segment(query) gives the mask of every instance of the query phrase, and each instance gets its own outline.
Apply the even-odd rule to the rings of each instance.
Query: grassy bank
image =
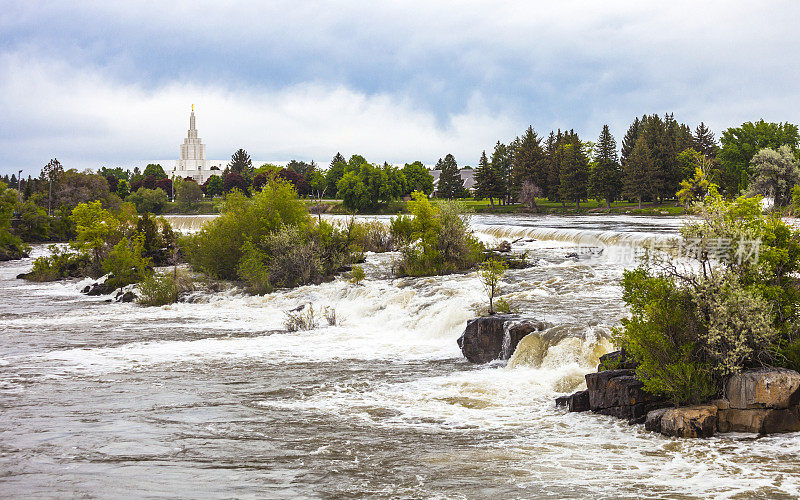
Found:
[[[537,199],[537,209],[532,210],[520,204],[500,205],[491,205],[488,200],[475,200],[470,198],[459,200],[471,211],[477,213],[492,213],[501,214],[524,213],[561,214],[624,214],[631,215],[672,216],[681,215],[685,212],[682,206],[676,206],[674,202],[661,204],[645,203],[640,210],[637,202],[616,202],[611,205],[611,210],[607,209],[604,201],[590,200],[581,204],[580,208],[576,208],[574,204],[563,206],[558,202],[554,202],[544,199]],[[359,212],[363,215],[394,215],[400,213],[407,213],[405,201],[397,201],[380,205],[376,210],[367,212]],[[349,213],[340,200],[323,200],[319,203],[325,207],[324,213],[339,214],[345,214]],[[307,199],[302,201],[308,206],[317,204],[316,200]]]

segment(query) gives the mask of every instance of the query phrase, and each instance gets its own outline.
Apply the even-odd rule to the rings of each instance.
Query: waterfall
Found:
[[[476,233],[483,234],[498,239],[508,239],[513,240],[522,239],[547,240],[595,246],[643,246],[653,243],[665,243],[672,239],[670,235],[652,233],[637,231],[626,232],[611,230],[577,229],[546,227],[528,227],[516,225],[494,225],[472,224]]]
[[[203,225],[209,221],[217,217],[217,215],[167,215],[163,217],[171,225],[174,230],[185,233],[192,233],[200,231]]]

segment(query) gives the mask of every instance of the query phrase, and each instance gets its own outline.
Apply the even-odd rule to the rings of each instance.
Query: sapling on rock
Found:
[[[484,285],[489,295],[489,314],[491,315],[495,314],[493,300],[497,290],[500,279],[501,279],[508,267],[505,262],[494,259],[488,259],[479,266],[478,273],[479,278]]]

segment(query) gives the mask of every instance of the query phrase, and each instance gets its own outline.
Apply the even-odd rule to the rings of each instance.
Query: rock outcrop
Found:
[[[587,374],[586,379],[589,401],[589,409],[594,412],[629,420],[630,423],[643,423],[648,412],[666,406],[667,402],[661,397],[653,395],[644,391],[642,382],[635,377],[635,371],[628,369],[610,370]]]
[[[717,406],[710,404],[708,405],[701,405],[666,409],[661,416],[658,430],[663,434],[667,436],[686,438],[702,438],[714,436],[717,425]]]
[[[108,282],[96,282],[86,286],[82,289],[81,293],[91,296],[107,295],[112,293],[116,289],[106,283]]]
[[[530,333],[546,329],[549,325],[544,322],[533,320],[522,320],[517,315],[500,314],[491,316],[476,318],[468,322],[464,332],[457,341],[458,345],[466,359],[473,363],[486,363],[498,359],[509,359],[520,340]]]
[[[792,370],[777,368],[762,368],[762,369],[747,371],[730,377],[725,384],[724,389],[725,397],[730,403],[730,408],[741,409],[755,409],[764,408],[785,409],[793,406],[797,406],[800,401],[800,374]]]
[[[645,392],[633,369],[620,367],[631,367],[622,352],[614,352],[602,357],[598,372],[586,375],[587,390],[556,399],[557,405],[567,407],[572,411],[590,411],[626,419],[631,423],[644,423],[647,430],[674,437],[689,438],[700,438],[713,436],[717,432],[746,432],[762,434],[800,431],[800,374],[792,370],[776,368],[765,368],[749,371],[729,377],[724,386],[724,397],[702,405],[672,408],[667,400]]]

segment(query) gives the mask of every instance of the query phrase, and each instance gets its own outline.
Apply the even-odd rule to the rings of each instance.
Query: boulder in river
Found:
[[[666,409],[660,419],[660,432],[665,435],[669,436],[687,438],[699,438],[710,437],[714,435],[717,427],[717,414],[718,410],[716,405],[709,404],[707,405],[700,405]]]
[[[745,432],[765,434],[800,431],[800,417],[797,407],[790,409],[777,409],[769,408],[743,409],[731,408],[718,411],[718,432]]]
[[[731,376],[726,382],[724,388],[725,396],[733,409],[755,409],[762,408],[785,409],[798,405],[800,401],[800,373],[792,370],[777,368],[763,368],[756,370],[752,370]]]
[[[533,320],[522,320],[517,315],[501,314],[476,318],[468,321],[464,332],[457,341],[458,345],[466,359],[473,363],[486,363],[498,359],[508,360],[514,352],[520,340],[530,333],[546,329],[549,325],[545,322]]]
[[[86,286],[82,289],[81,293],[91,296],[95,296],[111,294],[115,289],[115,288],[107,284],[107,282],[96,282]]]

